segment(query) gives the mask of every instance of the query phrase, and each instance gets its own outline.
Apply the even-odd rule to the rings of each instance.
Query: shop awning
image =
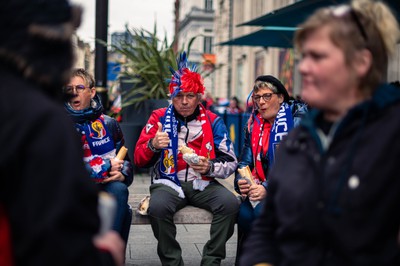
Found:
[[[293,44],[293,39],[296,28],[290,27],[264,27],[263,29],[225,42],[218,44],[221,45],[250,46],[274,47],[277,48],[292,48]]]
[[[293,27],[297,27],[298,25],[306,20],[308,16],[312,14],[315,10],[319,8],[333,5],[342,4],[348,3],[348,0],[302,0],[295,3],[273,11],[266,14],[262,16],[244,23],[237,25],[238,26],[270,26]],[[392,9],[396,14],[395,14],[400,22],[400,0],[384,0]]]
[[[264,29],[218,44],[219,45],[255,46],[282,48],[292,48],[294,32],[299,24],[306,20],[308,16],[312,14],[316,9],[327,6],[348,3],[348,0],[303,0],[274,11],[273,11],[255,19],[239,25],[237,26],[264,26]],[[392,9],[400,22],[400,0],[384,0]]]
[[[262,16],[247,22],[237,25],[240,26],[276,26],[295,27],[302,22],[317,9],[321,7],[343,3],[348,1],[342,0],[303,0],[268,13]]]

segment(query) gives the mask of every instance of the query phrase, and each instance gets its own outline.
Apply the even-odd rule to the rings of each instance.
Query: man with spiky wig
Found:
[[[188,64],[186,54],[182,53],[177,60],[178,69],[172,72],[169,88],[172,102],[168,107],[153,111],[136,145],[134,160],[138,168],[154,164],[154,175],[150,189],[151,197],[148,211],[153,232],[158,241],[157,249],[162,265],[183,265],[180,246],[176,239],[176,227],[173,221],[174,214],[187,205],[191,205],[205,209],[211,212],[213,216],[210,232],[210,239],[204,246],[201,265],[219,265],[226,255],[225,244],[234,232],[234,226],[239,205],[238,201],[234,194],[219,183],[218,179],[228,178],[236,170],[237,162],[232,143],[222,119],[202,106],[201,99],[205,89],[200,75],[196,72],[196,68]]]

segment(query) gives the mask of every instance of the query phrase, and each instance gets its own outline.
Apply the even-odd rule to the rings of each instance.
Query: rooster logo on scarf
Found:
[[[102,139],[105,135],[106,133],[102,123],[101,122],[96,120],[91,124],[91,128],[97,133],[92,136],[92,137],[96,139]]]
[[[165,168],[167,173],[170,174],[175,172],[174,169],[174,160],[173,155],[169,155],[169,152],[165,151],[164,153],[164,157],[163,162],[164,168]]]

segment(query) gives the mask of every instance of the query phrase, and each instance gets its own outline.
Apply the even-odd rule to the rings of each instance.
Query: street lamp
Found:
[[[108,24],[108,0],[96,0],[96,15],[95,32],[95,36],[96,40],[102,40],[106,45],[103,44],[97,41],[95,43],[95,85],[97,93],[100,97],[104,108],[106,111],[108,108],[108,100],[107,77],[107,50]]]

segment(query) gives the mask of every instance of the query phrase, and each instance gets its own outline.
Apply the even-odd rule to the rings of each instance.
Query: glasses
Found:
[[[368,40],[367,35],[363,26],[362,25],[360,20],[357,14],[354,10],[354,9],[353,10],[351,7],[350,14],[352,17],[352,18],[355,22],[365,42],[366,41]]]
[[[342,5],[338,7],[337,7],[332,10],[332,14],[337,17],[341,17],[348,13],[349,15],[350,13],[351,18],[355,23],[358,29],[364,40],[365,41],[369,40],[368,39],[366,32],[356,12],[351,6],[347,5]]]
[[[273,94],[277,94],[275,93],[266,93],[262,95],[253,95],[253,100],[258,103],[258,101],[259,103],[261,98],[266,102],[270,101],[272,97]]]
[[[65,93],[71,94],[75,93],[74,92],[75,89],[77,93],[81,93],[87,88],[83,85],[68,85],[63,88],[63,89]]]

